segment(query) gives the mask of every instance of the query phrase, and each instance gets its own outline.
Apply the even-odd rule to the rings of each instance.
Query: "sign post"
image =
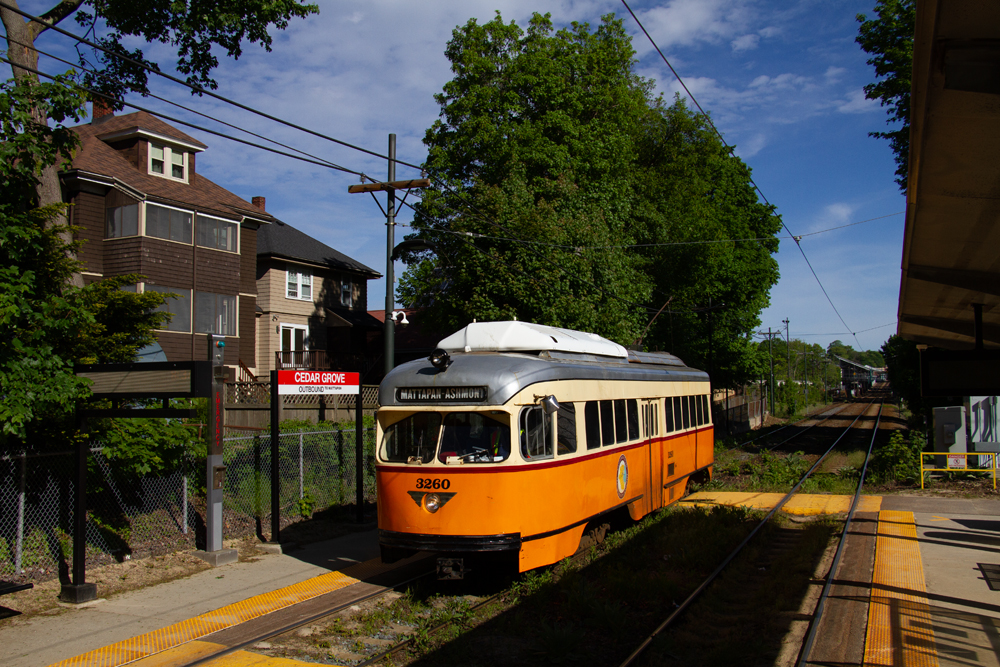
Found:
[[[209,357],[213,372],[208,415],[206,471],[206,542],[204,552],[195,552],[196,555],[216,566],[237,561],[238,555],[236,549],[224,549],[222,535],[224,486],[226,467],[223,462],[225,367],[223,363],[225,348],[224,336],[211,334],[208,338],[209,348]]]

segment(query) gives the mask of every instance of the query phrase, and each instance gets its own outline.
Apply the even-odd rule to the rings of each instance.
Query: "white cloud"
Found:
[[[701,42],[715,43],[732,38],[736,35],[745,32],[744,27],[752,20],[747,2],[738,0],[671,0],[664,5],[636,13],[639,19],[662,50],[679,45],[689,45]],[[640,55],[652,49],[647,42],[636,40],[634,44]]]
[[[833,66],[829,66],[824,74],[824,78],[830,83],[834,83],[840,80],[847,71],[846,68]]]
[[[761,38],[756,34],[750,34],[742,35],[731,42],[731,47],[733,51],[744,51],[756,49]]]
[[[738,157],[745,160],[759,153],[768,143],[767,137],[762,133],[757,133],[742,141],[737,141],[735,152]]]
[[[878,101],[866,99],[863,90],[853,90],[848,93],[847,100],[842,102],[837,106],[837,110],[843,113],[865,113],[879,109]]]

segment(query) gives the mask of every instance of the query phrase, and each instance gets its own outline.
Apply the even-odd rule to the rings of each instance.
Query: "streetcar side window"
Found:
[[[549,458],[553,457],[551,438],[549,437],[550,419],[539,405],[522,409],[520,416],[520,442],[522,458],[527,461]]]
[[[577,448],[576,412],[574,403],[565,402],[561,404],[557,414],[557,452],[559,456],[575,453]]]
[[[628,432],[628,440],[636,440],[640,439],[639,426],[638,405],[636,399],[628,399],[627,404]]]
[[[599,407],[597,401],[588,401],[585,406],[585,425],[586,431],[587,449],[594,449],[600,447],[600,428]]]
[[[625,443],[628,439],[628,426],[626,416],[626,399],[615,399],[614,405],[616,432],[616,443]]]
[[[673,413],[672,404],[672,400],[667,397],[665,405],[665,410],[666,432],[669,433],[675,430]]]
[[[691,400],[693,404],[693,413],[696,414],[696,425],[700,426],[704,424],[703,407],[702,403],[699,396],[692,396]]]
[[[602,444],[606,446],[615,444],[614,411],[613,401],[609,400],[600,401],[601,423]]]
[[[684,428],[681,404],[681,397],[673,397],[673,405],[675,425],[675,430],[681,431]]]
[[[412,415],[387,427],[383,439],[381,453],[382,459],[387,462],[405,463],[419,461],[427,464],[432,460],[437,447],[438,435],[441,423],[440,413],[422,412]]]
[[[705,423],[708,424],[712,422],[712,418],[709,397],[708,395],[702,395],[702,401],[703,401],[706,418]]]
[[[659,405],[658,401],[652,404],[652,410],[653,418],[652,422],[653,426],[653,431],[654,435],[659,435],[659,430],[658,409]]]
[[[690,404],[687,396],[686,397],[681,398],[681,404],[683,419],[683,426],[685,429],[690,428],[691,424]]]

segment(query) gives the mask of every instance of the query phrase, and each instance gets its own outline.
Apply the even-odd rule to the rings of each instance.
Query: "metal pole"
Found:
[[[773,347],[773,336],[770,326],[768,333],[769,347],[770,369],[770,409],[772,416],[774,413],[774,397],[775,385],[774,370]]]
[[[16,541],[15,564],[15,574],[20,574],[22,570],[22,563],[24,532],[25,508],[26,482],[26,453],[22,451],[21,458],[21,471],[19,489]]]
[[[187,535],[188,531],[187,512],[188,514],[188,483],[186,465],[182,473],[182,516],[183,514],[182,523],[182,533]]]
[[[270,474],[271,478],[271,542],[276,544],[280,541],[279,468],[278,462],[279,454],[279,440],[280,436],[279,417],[278,372],[275,370],[270,372],[271,422],[271,446],[270,450],[271,456]]]
[[[364,482],[363,471],[364,459],[363,426],[363,398],[362,387],[359,386],[356,401],[356,410],[355,414],[356,420],[356,472],[355,476],[356,490],[356,517],[358,523],[363,523],[364,519]]]
[[[394,247],[395,203],[395,192],[392,188],[387,191],[388,196],[387,207],[387,246],[384,333],[385,342],[384,347],[384,366],[386,375],[394,368],[394,329],[395,323],[391,316],[395,305],[393,253]],[[388,157],[388,181],[392,183],[395,179],[396,134],[389,134]]]
[[[298,439],[299,467],[299,496],[301,500],[304,496],[304,481],[303,458],[303,435],[301,432]]]
[[[791,370],[790,363],[790,342],[788,330],[789,321],[787,318],[782,322],[785,324],[786,332],[786,362],[787,366],[786,371],[786,378],[789,383]]]

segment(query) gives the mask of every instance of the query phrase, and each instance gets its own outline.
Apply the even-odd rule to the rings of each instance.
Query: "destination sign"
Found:
[[[471,387],[428,387],[396,388],[396,399],[400,402],[426,403],[445,402],[481,402],[487,399],[487,386],[473,386]]]

